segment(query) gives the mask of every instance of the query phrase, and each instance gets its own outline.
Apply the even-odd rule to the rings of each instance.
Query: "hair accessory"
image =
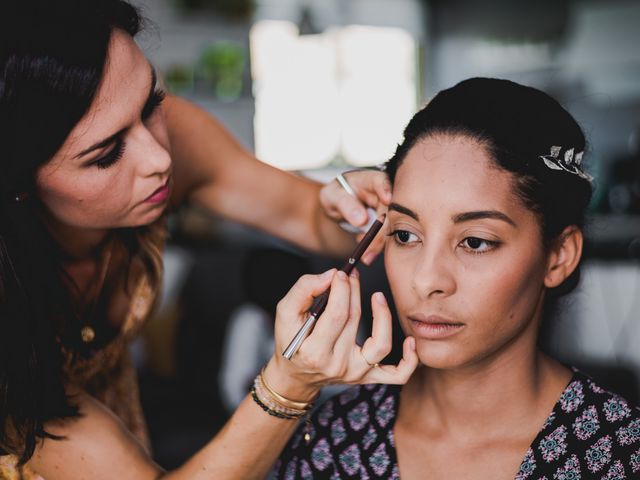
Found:
[[[590,182],[594,179],[592,177],[582,170],[582,160],[584,152],[582,151],[575,153],[575,149],[571,148],[565,151],[564,156],[560,155],[562,148],[561,146],[552,146],[550,150],[550,155],[541,155],[540,157],[550,169],[564,171],[574,174]]]

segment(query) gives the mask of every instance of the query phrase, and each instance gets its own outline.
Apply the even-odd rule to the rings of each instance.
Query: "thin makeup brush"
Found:
[[[326,308],[330,292],[330,287],[317,297],[316,297],[311,307],[308,312],[309,316],[285,350],[282,355],[289,360],[293,357],[317,320]],[[369,246],[381,228],[387,215],[383,214],[375,220],[375,221],[355,248],[351,255],[340,269],[342,271],[349,275],[355,266]]]

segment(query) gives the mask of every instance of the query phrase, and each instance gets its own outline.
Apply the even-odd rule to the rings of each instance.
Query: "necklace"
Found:
[[[80,330],[80,334],[82,341],[86,344],[92,343],[96,336],[95,328],[91,325],[104,285],[109,268],[113,251],[113,246],[114,242],[111,240],[105,248],[103,260],[102,259],[100,270],[98,277],[98,282],[94,283],[94,287],[90,298],[93,298],[86,315],[83,316],[84,320],[83,325]]]

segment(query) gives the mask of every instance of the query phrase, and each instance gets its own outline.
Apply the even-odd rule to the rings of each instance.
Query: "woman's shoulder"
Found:
[[[598,423],[599,429],[610,431],[618,431],[621,424],[628,422],[637,422],[640,418],[640,408],[620,395],[603,387],[595,380],[586,374],[578,370],[574,370],[574,374],[571,381],[562,394],[557,406],[562,413],[570,414],[582,411],[582,415],[586,415],[585,411],[591,412],[594,416],[602,420]],[[579,423],[574,430],[579,432]]]
[[[609,391],[598,384],[594,379],[576,369],[571,380],[561,395],[554,409],[531,447],[523,464],[527,464],[525,470],[538,468],[538,473],[566,474],[573,473],[591,478],[590,475],[604,475],[603,478],[633,478],[640,473],[640,410],[620,395]],[[518,478],[527,479],[526,475]]]
[[[359,478],[364,473],[373,478],[393,478],[392,469],[396,466],[392,431],[397,411],[400,387],[395,385],[373,385],[354,386],[330,398],[318,407],[308,422],[300,426],[276,464],[272,478],[326,478]],[[377,477],[370,475],[370,471],[376,472]]]

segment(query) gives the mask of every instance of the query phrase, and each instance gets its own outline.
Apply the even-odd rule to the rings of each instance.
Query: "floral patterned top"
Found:
[[[602,480],[640,479],[640,410],[632,407],[622,398],[601,388],[581,372],[576,371],[539,433],[525,454],[514,480],[562,480],[595,479]],[[398,407],[401,387],[389,385],[367,385],[352,388],[330,399],[313,414],[310,424],[300,427],[279,459],[272,473],[271,479],[400,479],[399,475],[393,430]]]

